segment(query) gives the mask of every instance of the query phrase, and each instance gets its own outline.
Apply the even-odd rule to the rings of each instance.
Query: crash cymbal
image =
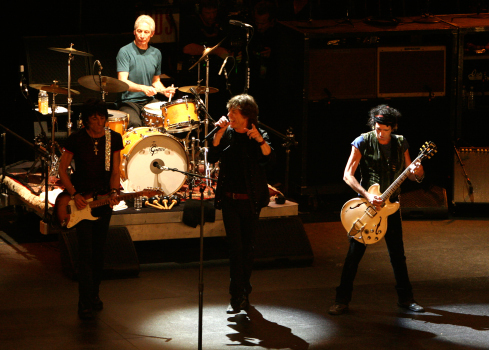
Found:
[[[199,94],[205,94],[206,90],[206,87],[204,86],[184,86],[177,89],[181,91],[181,92],[190,93],[191,93],[190,88],[194,88],[195,91]],[[219,91],[218,89],[213,87],[209,87],[209,93],[215,93]]]
[[[123,92],[129,90],[129,85],[121,80],[113,78],[106,76],[102,76],[102,87],[105,92],[114,93]],[[97,91],[102,91],[100,84],[100,79],[98,75],[87,75],[89,76],[84,76],[78,79],[78,83],[83,86],[89,89]]]
[[[68,89],[63,87],[57,86],[59,85],[52,83],[54,84],[49,85],[43,84],[30,84],[29,86],[35,89],[49,92],[59,94],[68,94]],[[73,89],[70,89],[71,93],[74,94],[80,94],[80,92]]]
[[[48,48],[48,49],[59,52],[66,53],[83,56],[94,56],[91,54],[86,52],[75,50],[77,49],[69,48],[60,48],[50,47],[52,48]]]
[[[202,56],[200,57],[198,61],[193,64],[189,69],[189,71],[202,61],[205,58],[213,51],[222,44],[222,42],[228,37],[226,37],[223,39],[217,44],[213,47],[204,49]]]

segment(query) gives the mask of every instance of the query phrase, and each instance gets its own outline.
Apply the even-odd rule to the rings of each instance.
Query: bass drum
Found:
[[[176,169],[187,172],[189,163],[188,156],[182,144],[178,139],[171,135],[162,133],[155,128],[141,127],[127,132],[123,137],[124,148],[121,152],[121,180],[123,188],[128,192],[150,188],[160,189],[166,195],[170,195],[176,192],[182,187],[186,180],[186,175],[175,171],[159,169],[159,166],[163,166]]]

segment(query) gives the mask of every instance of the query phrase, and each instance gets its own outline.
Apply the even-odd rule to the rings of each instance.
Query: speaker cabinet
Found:
[[[347,99],[376,98],[376,67],[377,53],[375,48],[345,48],[343,49],[312,49],[309,51],[308,94],[308,100],[320,100],[326,98]]]
[[[108,234],[105,249],[104,274],[104,278],[129,277],[135,277],[139,274],[140,268],[136,251],[132,239],[126,227],[110,227]],[[63,272],[72,279],[76,279],[78,274],[78,243],[75,229],[62,232],[60,236],[60,253]]]
[[[426,189],[421,188],[407,192],[402,192],[400,196],[400,200],[402,212],[402,219],[444,219],[448,218],[448,206],[446,193],[445,189],[434,185],[433,187]]]
[[[280,263],[285,264],[292,263],[306,266],[312,264],[314,257],[310,243],[301,221],[299,217],[283,217],[285,218],[262,219],[259,222],[258,234],[255,238],[255,265],[259,266]]]
[[[405,97],[428,96],[445,96],[446,86],[446,50],[445,46],[424,46],[419,47],[378,47],[378,74],[377,93],[378,97]]]
[[[453,198],[453,203],[489,203],[489,147],[466,147],[457,149],[462,165],[459,160],[457,154],[454,155]],[[467,180],[467,176],[470,181],[470,184]]]

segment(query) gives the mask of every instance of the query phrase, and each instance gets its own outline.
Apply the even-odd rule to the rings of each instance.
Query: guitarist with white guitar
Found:
[[[120,151],[124,148],[121,135],[105,127],[108,120],[108,111],[104,102],[96,99],[89,99],[82,107],[81,117],[84,127],[71,134],[66,141],[63,153],[60,160],[59,177],[66,190],[56,199],[56,208],[58,213],[68,207],[68,211],[73,217],[78,210],[85,209],[96,195],[108,194],[108,205],[100,206],[93,209],[91,213],[97,220],[81,220],[76,226],[79,255],[79,269],[78,273],[79,289],[78,315],[82,319],[93,319],[93,312],[103,309],[103,304],[99,297],[99,287],[102,277],[104,258],[104,248],[112,213],[112,206],[119,204],[120,162]],[[68,169],[74,160],[74,172],[70,177]]]
[[[376,217],[378,225],[386,223],[387,232],[382,232],[385,238],[396,281],[396,288],[398,295],[398,306],[416,312],[424,312],[424,308],[415,302],[413,296],[412,287],[409,279],[403,245],[401,216],[397,203],[389,203],[389,196],[385,201],[381,195],[402,173],[411,180],[421,182],[424,177],[424,169],[418,160],[412,163],[409,153],[407,141],[403,136],[392,134],[397,130],[398,120],[401,116],[400,112],[386,105],[380,105],[370,110],[368,124],[373,130],[358,137],[352,142],[351,153],[344,171],[344,181],[363,198],[358,201],[357,207],[363,206],[363,212]],[[350,245],[343,268],[340,285],[336,289],[335,303],[329,309],[330,315],[340,315],[347,311],[352,296],[353,284],[359,264],[366,250],[367,244],[375,243],[364,237],[362,229],[355,231],[356,221],[348,229]],[[348,201],[341,212],[356,209]],[[389,195],[392,202],[397,201],[398,191]],[[356,169],[360,168],[361,182],[356,179],[355,175]],[[393,204],[397,204],[387,215],[382,215],[383,210],[388,211]],[[380,185],[380,193],[377,186],[371,186],[375,184]]]

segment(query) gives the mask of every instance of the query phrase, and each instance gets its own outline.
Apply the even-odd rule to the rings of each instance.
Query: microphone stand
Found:
[[[458,161],[461,167],[466,181],[469,188],[469,196],[472,202],[474,201],[473,198],[473,186],[471,181],[466,171],[464,163],[463,163],[459,152],[458,151],[457,147],[454,145],[455,154],[456,154]]]
[[[245,86],[244,93],[247,94],[250,87],[250,62],[248,48],[251,40],[250,35],[250,30],[253,28],[246,27],[247,34],[246,35],[246,59],[245,63],[246,71],[246,81]]]
[[[199,186],[200,186],[201,201],[200,210],[200,248],[199,271],[199,281],[198,285],[199,299],[198,328],[198,349],[202,350],[202,339],[203,303],[203,293],[204,289],[203,276],[203,246],[205,216],[204,211],[204,193],[206,186],[204,181],[201,181]],[[159,169],[168,170],[181,173],[190,176],[194,178],[196,177],[208,180],[215,181],[217,180],[208,177],[183,171],[176,168],[173,168],[157,166]]]
[[[281,145],[286,148],[286,165],[284,183],[284,194],[286,198],[288,196],[289,184],[290,157],[290,148],[293,146],[297,146],[298,142],[294,139],[295,137],[293,133],[293,127],[289,127],[287,130],[287,134],[285,135],[262,123],[263,122],[258,122],[258,125],[282,139],[285,142]]]

